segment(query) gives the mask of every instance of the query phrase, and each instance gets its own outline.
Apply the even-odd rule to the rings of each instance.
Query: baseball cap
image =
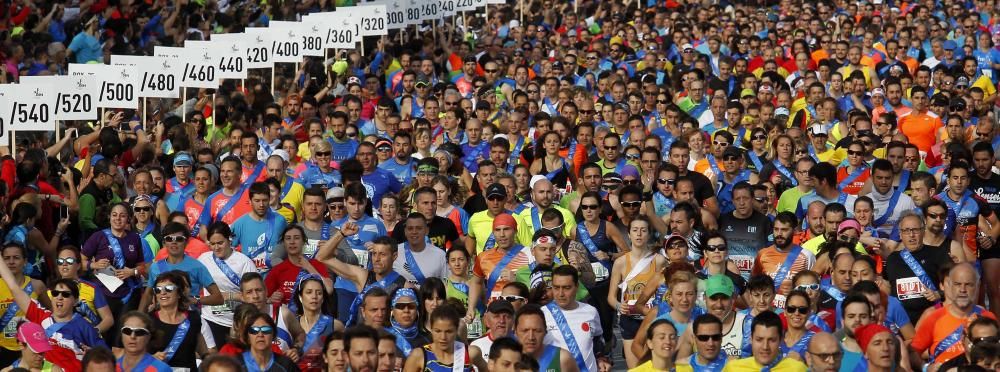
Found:
[[[727,146],[724,150],[722,154],[723,158],[730,156],[742,156],[743,152],[741,148],[734,146]]]
[[[846,219],[839,224],[837,229],[837,233],[839,234],[849,229],[855,229],[856,231],[861,232],[861,227],[858,221],[853,219]]]
[[[604,182],[622,182],[622,176],[618,173],[614,172],[610,172],[610,173],[605,174],[603,178]]]
[[[950,105],[949,107],[951,111],[964,111],[967,107],[966,103],[964,99],[960,97],[954,97],[951,101]]]
[[[953,51],[957,48],[957,44],[955,41],[951,40],[946,40],[942,45],[944,50],[949,50]]]
[[[336,199],[340,199],[344,198],[344,189],[340,187],[335,187],[327,191],[326,198],[327,200]]]
[[[782,107],[777,107],[774,112],[774,116],[789,116],[789,112],[788,108]]]
[[[560,61],[556,61],[552,63],[551,68],[554,70],[563,70],[564,67],[562,62]]]
[[[740,98],[751,97],[755,97],[756,95],[754,91],[748,88],[741,90]]]
[[[688,43],[686,43],[682,45],[682,51],[684,51],[688,50],[693,49],[693,48],[692,44]]]
[[[391,151],[392,146],[392,142],[386,139],[380,139],[375,145],[376,149],[385,148],[389,148]]]
[[[686,243],[686,242],[685,238],[680,235],[676,234],[672,234],[668,236],[667,236],[664,242],[664,249],[669,248],[672,241],[679,240]]]
[[[823,124],[815,124],[810,127],[810,133],[814,135],[828,135],[828,132],[826,128]]]
[[[626,103],[624,102],[620,102],[616,104],[615,105],[614,109],[617,110],[623,110],[627,112],[631,111],[630,110],[630,106]]]
[[[873,96],[885,96],[884,90],[881,88],[874,88],[871,94]]]
[[[956,88],[961,86],[962,87],[968,87],[969,83],[969,79],[968,78],[964,76],[960,76],[955,80],[955,84],[954,85]]]
[[[504,299],[496,299],[491,302],[487,308],[488,313],[496,314],[503,313],[514,314],[514,309],[511,303]]]
[[[193,160],[191,156],[188,152],[179,152],[174,156],[173,163],[174,166],[190,166],[193,164]]]
[[[50,344],[44,329],[39,324],[32,322],[23,322],[18,328],[16,336],[17,341],[21,342],[27,345],[31,351],[37,354],[45,353],[52,350],[52,346]]]
[[[508,197],[506,187],[501,184],[497,183],[493,183],[486,188],[485,196],[487,199],[493,196],[499,196],[503,198]]]
[[[356,76],[349,76],[347,80],[347,84],[356,84],[361,85],[361,80]]]
[[[718,294],[723,294],[729,297],[733,296],[735,289],[732,279],[724,274],[718,274],[710,276],[706,279],[705,296],[707,297],[711,297]]]
[[[274,151],[273,149],[271,156],[278,156],[286,163],[288,163],[290,159],[290,154],[286,151],[283,149],[275,149]]]

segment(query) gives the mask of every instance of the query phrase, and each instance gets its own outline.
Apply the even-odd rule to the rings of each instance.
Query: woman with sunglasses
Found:
[[[403,352],[404,357],[408,357],[412,352],[429,343],[429,339],[428,335],[421,332],[418,322],[419,317],[418,300],[416,293],[412,288],[399,288],[392,294],[390,325],[386,330],[395,336],[397,347]]]
[[[866,155],[864,144],[860,141],[853,141],[848,145],[847,152],[847,165],[839,168],[837,174],[837,188],[843,192],[852,195],[858,195],[864,184],[870,176],[870,172],[868,170],[868,166],[865,160]]]
[[[421,371],[438,372],[456,371],[469,372],[474,370],[465,344],[456,340],[459,326],[459,317],[452,307],[446,306],[439,306],[430,316],[432,340],[419,349],[415,349],[406,359],[403,370],[405,372],[417,372]]]
[[[805,354],[808,344],[815,332],[807,328],[807,323],[810,317],[813,313],[813,308],[810,297],[804,290],[797,289],[790,291],[786,298],[784,313],[781,315],[785,318],[786,327],[784,333],[784,338],[780,346],[783,355],[792,357],[801,360],[805,360]]]
[[[141,247],[141,240],[136,232],[129,231],[129,224],[131,209],[126,203],[116,203],[110,207],[110,227],[92,234],[84,244],[81,253],[83,257],[83,268],[93,273],[108,270],[125,283],[113,291],[108,289],[102,282],[96,282],[107,298],[112,314],[121,313],[123,309],[137,307],[142,289],[140,274],[147,272],[147,265],[143,262],[153,258],[144,258],[140,249],[123,249],[127,247]]]
[[[55,262],[56,266],[56,271],[58,278],[77,281],[80,295],[76,311],[93,325],[100,332],[105,332],[114,326],[114,317],[103,294],[96,284],[80,279],[79,274],[81,266],[80,250],[73,246],[68,245],[60,248]]]
[[[154,324],[150,316],[145,313],[133,310],[126,313],[122,318],[120,331],[122,347],[117,357],[117,370],[122,371],[163,372],[173,371],[171,366],[147,352],[151,341]]]
[[[559,132],[551,131],[543,133],[536,144],[535,158],[530,167],[529,172],[534,175],[543,175],[547,178],[559,189],[565,189],[571,178],[571,171],[566,159],[560,156],[559,152],[562,142]]]
[[[728,244],[724,236],[716,231],[709,231],[701,238],[702,244],[701,248],[704,258],[702,265],[702,269],[697,272],[699,278],[705,280],[712,275],[723,274],[730,278],[734,284],[736,294],[741,294],[746,286],[746,279],[744,279],[738,266],[729,258]]]
[[[621,326],[627,364],[633,367],[638,363],[638,356],[633,354],[631,346],[634,338],[639,331],[643,318],[642,304],[637,303],[643,289],[647,283],[654,281],[657,274],[666,264],[666,258],[662,255],[656,253],[650,245],[651,235],[649,222],[644,215],[630,222],[629,229],[629,240],[631,244],[631,250],[615,260],[611,270],[610,283],[615,290],[610,290],[606,298],[610,306],[616,309],[619,314],[619,325]]]
[[[29,253],[27,258],[26,274],[35,278],[42,278],[46,276],[47,268],[46,262],[54,257],[60,241],[64,235],[70,223],[68,216],[60,221],[53,236],[47,240],[41,231],[34,226],[40,217],[39,208],[33,203],[23,201],[15,203],[11,216],[10,228],[4,238],[4,242],[12,242],[26,247]]]
[[[24,319],[41,325],[47,329],[48,338],[54,343],[58,340],[59,345],[72,351],[78,359],[82,358],[85,351],[84,347],[88,348],[106,345],[90,322],[75,314],[75,310],[79,299],[79,288],[77,282],[67,279],[59,279],[54,282],[49,291],[50,295],[51,309],[42,308],[39,302],[33,300],[31,294],[21,287],[20,281],[4,263],[0,268],[0,275],[10,292],[18,309],[24,309]],[[9,257],[10,251],[5,249],[4,254],[5,259]]]
[[[809,307],[810,307],[806,327],[815,332],[823,331],[828,332],[835,330],[836,320],[836,313],[831,311],[817,309],[820,302],[821,289],[820,276],[815,272],[806,270],[798,273],[793,277],[793,290],[802,291],[807,295]]]
[[[325,364],[327,372],[345,372],[347,369],[347,353],[345,349],[344,341],[343,337],[344,335],[342,331],[335,331],[325,340],[323,351],[323,360]]]
[[[155,310],[151,312],[155,329],[160,330],[164,333],[167,343],[154,350],[154,356],[175,368],[188,368],[192,370],[196,368],[196,353],[203,356],[215,351],[214,348],[208,348],[201,329],[202,325],[201,316],[198,311],[191,310],[188,281],[180,271],[167,271],[157,277],[151,289],[155,296]]]
[[[134,220],[133,226],[133,230],[139,233],[143,247],[144,256],[154,257],[161,248],[160,243],[161,235],[159,227],[154,218],[154,212],[155,208],[149,195],[137,195],[132,203],[132,208]]]
[[[324,287],[323,279],[314,275],[301,276],[297,283],[292,307],[294,308],[300,325],[306,332],[306,337],[302,349],[302,356],[298,361],[298,367],[303,370],[319,370],[322,364],[322,350],[327,339],[336,327],[343,327],[332,316],[328,315],[333,313],[331,305]]]
[[[247,350],[242,352],[237,358],[249,372],[264,371],[278,372],[283,371],[295,372],[300,371],[299,367],[288,357],[274,352],[272,346],[276,333],[277,328],[272,317],[262,313],[257,313],[251,317],[242,335],[243,342],[248,346]]]
[[[313,152],[310,159],[311,165],[306,168],[300,175],[299,182],[308,187],[317,185],[325,189],[331,189],[340,185],[342,181],[341,173],[332,167],[331,163],[333,152],[332,144],[328,141],[318,141],[313,149]]]
[[[469,269],[470,255],[466,249],[452,249],[447,252],[447,258],[449,273],[443,280],[446,298],[454,298],[463,302],[467,310],[463,320],[467,325],[469,338],[480,336],[484,331],[478,308],[478,302],[483,292],[482,278],[470,274]]]
[[[751,130],[750,139],[750,147],[747,152],[747,156],[749,160],[748,168],[757,173],[761,172],[768,157],[767,147],[768,143],[768,135],[766,130],[760,126]]]
[[[233,325],[233,308],[241,298],[240,293],[240,283],[243,275],[250,272],[257,272],[256,264],[243,253],[234,251],[231,245],[233,235],[228,224],[221,221],[217,221],[208,228],[208,241],[211,251],[203,253],[197,260],[205,266],[224,298],[224,303],[217,306],[206,306],[203,316],[210,328],[216,343],[221,345],[229,341],[229,330]]]

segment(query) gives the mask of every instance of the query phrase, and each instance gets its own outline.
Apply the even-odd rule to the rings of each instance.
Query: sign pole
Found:
[[[276,68],[277,64],[276,62],[272,65],[271,70],[271,92],[272,96],[274,95],[275,91],[275,82]]]
[[[183,95],[181,108],[182,110],[182,119],[185,123],[187,119],[187,116],[186,118],[187,112],[188,111],[184,109],[184,105],[186,104],[187,98],[187,92],[186,88],[182,87],[182,97]]]
[[[56,120],[56,126],[55,137],[56,143],[60,143],[62,137],[60,129],[60,123],[65,124],[65,122],[63,121]],[[61,150],[56,155],[57,159],[61,161],[61,156],[62,152]]]
[[[209,139],[211,140],[215,140],[214,136],[215,130],[217,126],[216,121],[216,106],[215,93],[213,93],[212,96],[212,122],[211,129],[209,132]]]
[[[147,97],[143,97],[142,106],[142,124],[143,130],[148,132],[147,119],[148,105],[147,107],[148,101]]]

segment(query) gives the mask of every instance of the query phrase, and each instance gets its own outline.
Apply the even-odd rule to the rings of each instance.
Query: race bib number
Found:
[[[360,266],[364,268],[368,268],[369,256],[370,255],[369,251],[365,250],[352,249],[352,250],[357,258]]]
[[[776,294],[774,299],[772,303],[775,308],[780,309],[784,309],[787,297],[786,299],[786,295]]]
[[[602,281],[607,280],[610,274],[606,267],[599,262],[592,262],[591,265],[595,274],[595,281],[598,282]]]
[[[729,257],[736,265],[742,274],[746,275],[750,273],[753,266],[754,258],[750,256],[738,255],[734,255]]]
[[[926,289],[926,286],[916,277],[911,277],[907,278],[902,278],[897,280],[895,286],[896,284],[897,297],[901,300],[906,300],[919,298],[923,298],[923,293]]]

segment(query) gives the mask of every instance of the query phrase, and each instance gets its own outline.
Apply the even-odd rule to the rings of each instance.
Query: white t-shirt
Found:
[[[206,267],[221,292],[239,292],[239,287],[238,283],[233,283],[223,272],[219,267],[213,258],[214,254],[212,250],[202,254],[197,260]],[[232,327],[233,311],[232,304],[225,301],[222,305],[212,306],[205,305],[202,311],[202,318],[216,324],[228,327]],[[243,274],[250,272],[257,272],[256,266],[251,259],[241,252],[234,251],[224,262],[230,267],[237,277],[242,277]]]
[[[494,341],[488,333],[487,335],[477,339],[471,342],[469,346],[476,346],[480,350],[483,360],[489,360],[489,356],[490,350]]]
[[[591,371],[598,371],[596,357],[593,351],[593,338],[601,336],[603,332],[597,310],[593,306],[578,301],[578,308],[571,310],[562,309],[563,315],[572,332],[587,365],[587,369]],[[543,307],[547,328],[547,333],[543,342],[548,345],[552,345],[569,350],[566,342],[560,329],[548,307]]]
[[[425,279],[434,277],[443,278],[447,276],[448,272],[446,254],[444,250],[426,242],[424,249],[419,252],[412,252],[413,257]],[[398,254],[396,259],[393,264],[393,269],[408,281],[416,281],[415,275],[411,272],[407,263],[405,248],[405,244],[398,244]]]

